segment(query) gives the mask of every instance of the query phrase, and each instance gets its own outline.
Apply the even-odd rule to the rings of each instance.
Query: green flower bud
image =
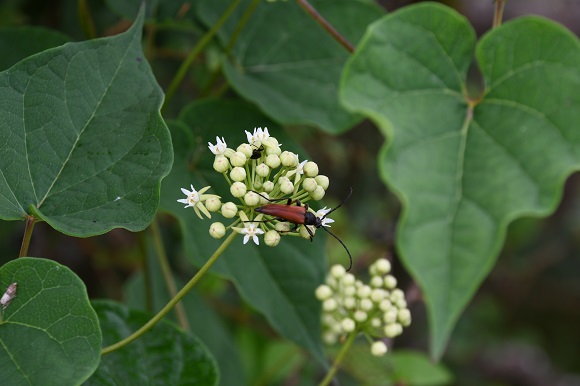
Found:
[[[303,169],[304,173],[307,177],[314,177],[318,175],[318,170],[319,172],[318,166],[315,162],[309,161],[304,165]]]
[[[246,143],[244,143],[239,146],[238,145],[237,151],[242,153],[247,157],[245,158],[249,158],[252,156],[254,148],[250,145]]]
[[[317,201],[322,199],[324,197],[325,193],[324,189],[320,186],[317,186],[317,187],[314,191],[309,193],[312,198],[312,199],[317,200]]]
[[[318,300],[325,300],[331,297],[333,293],[332,289],[327,285],[322,284],[324,285],[319,285],[315,291],[315,294]]]
[[[266,157],[265,161],[266,165],[273,169],[274,169],[280,166],[281,161],[279,156],[275,154],[270,154]]]
[[[384,284],[385,288],[390,289],[395,289],[397,285],[397,279],[392,275],[387,275],[384,279]]]
[[[244,201],[247,206],[256,206],[259,204],[260,200],[260,196],[256,193],[252,191],[248,191],[244,196]]]
[[[330,272],[331,276],[337,279],[339,279],[343,277],[346,273],[346,272],[345,268],[341,265],[335,264],[337,265],[332,266]]]
[[[393,338],[401,334],[402,332],[402,325],[401,325],[397,323],[392,323],[384,327],[384,332],[385,336],[389,338]]]
[[[214,160],[213,166],[214,170],[215,170],[220,173],[225,173],[230,168],[230,164],[227,158],[223,155],[217,155]]]
[[[219,210],[221,207],[221,200],[216,196],[211,196],[205,201],[205,205],[207,209],[211,212],[215,212]]]
[[[344,331],[348,333],[354,331],[356,327],[356,323],[352,319],[348,318],[346,318],[341,321],[341,326],[343,330]]]
[[[273,247],[277,245],[280,241],[280,235],[274,230],[270,230],[264,234],[264,241],[266,245]]]
[[[366,321],[368,317],[368,314],[365,312],[361,310],[356,310],[353,316],[353,317],[357,322],[362,323]]]
[[[310,239],[310,234],[309,234],[305,225],[301,225],[299,228],[299,235],[305,239]],[[311,231],[314,236],[316,229],[314,226],[309,226]]]
[[[215,222],[210,225],[209,232],[211,236],[212,237],[216,239],[222,238],[225,234],[226,230],[225,231],[225,226],[220,222]]]
[[[262,192],[258,195],[259,197],[259,203],[260,205],[264,205],[270,203],[267,199],[269,197],[268,193],[264,192]]]
[[[262,186],[262,188],[264,191],[269,193],[270,192],[274,189],[275,186],[273,182],[271,181],[265,181]]]
[[[230,161],[233,166],[237,166],[240,167],[244,166],[247,160],[247,158],[245,154],[241,152],[237,151],[230,157]]]
[[[411,315],[409,310],[405,308],[399,310],[397,319],[402,325],[406,327],[410,325],[411,319]]]
[[[322,187],[325,190],[327,190],[329,185],[329,179],[327,176],[323,175],[317,175],[315,178],[316,181],[318,185]]]
[[[232,196],[239,198],[244,196],[247,190],[247,189],[246,185],[241,182],[234,182],[230,188],[230,193],[231,191]]]
[[[376,269],[377,274],[379,275],[383,275],[389,273],[391,270],[391,264],[388,259],[382,258],[378,259],[375,263],[371,265],[371,270],[372,268]]]
[[[224,204],[223,204],[221,208],[221,212],[224,217],[228,218],[232,218],[236,216],[238,212],[237,206],[232,202],[228,202]]]
[[[294,186],[292,182],[289,179],[285,178],[287,179],[280,183],[280,191],[285,194],[292,194],[294,191]],[[279,181],[282,180],[281,178]]]
[[[305,178],[302,183],[303,189],[308,192],[314,192],[315,190],[318,186],[314,178]]]
[[[377,357],[381,357],[385,355],[388,349],[385,343],[381,341],[375,341],[371,346],[371,353],[372,355]]]
[[[231,172],[230,173],[230,177],[233,181],[240,182],[245,180],[246,176],[246,172],[244,168],[236,166],[237,167],[232,168]]]
[[[267,164],[263,163],[257,165],[255,170],[257,175],[264,178],[268,176],[270,172],[270,169]]]
[[[278,156],[281,154],[281,150],[279,146],[277,145],[273,145],[275,146],[270,146],[266,147],[266,154],[269,155],[274,155]]]
[[[281,153],[280,158],[282,165],[286,167],[296,167],[298,164],[298,158],[296,154],[295,154],[291,152],[285,151]]]
[[[332,298],[331,298],[324,301],[323,300],[322,306],[323,310],[327,312],[331,312],[335,310],[337,307],[338,306],[336,300]]]
[[[286,222],[278,222],[275,226],[275,230],[280,233],[282,233],[289,232],[291,228],[290,223]]]

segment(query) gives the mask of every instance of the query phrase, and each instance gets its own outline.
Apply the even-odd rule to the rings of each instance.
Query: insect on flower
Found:
[[[321,228],[338,240],[345,249],[350,259],[350,264],[348,270],[352,269],[352,257],[346,245],[334,234],[327,229],[327,223],[331,222],[326,217],[331,213],[340,207],[348,200],[352,193],[352,188],[349,188],[349,192],[347,196],[339,205],[325,213],[322,217],[318,217],[315,213],[310,212],[306,203],[303,207],[299,200],[293,201],[289,198],[287,204],[267,204],[263,206],[255,208],[256,212],[272,216],[280,220],[290,222],[296,226],[291,231],[295,231],[299,225],[304,225],[312,241],[314,235],[308,226],[314,226],[316,229]],[[264,198],[271,202],[276,200],[271,200],[259,194]],[[297,205],[292,205],[294,203]]]

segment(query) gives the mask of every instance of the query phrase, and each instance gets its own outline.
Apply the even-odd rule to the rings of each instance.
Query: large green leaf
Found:
[[[33,214],[61,232],[77,236],[95,235],[120,227],[135,231],[145,228],[151,220],[158,205],[160,180],[171,169],[172,157],[170,136],[159,112],[163,96],[141,51],[141,33],[143,18],[142,13],[129,31],[114,37],[64,45],[27,58],[0,74],[0,177],[0,218],[10,220],[23,219],[26,214]]]
[[[215,271],[232,280],[245,300],[262,313],[279,333],[299,344],[313,354],[320,363],[324,363],[321,339],[320,320],[320,303],[315,299],[314,290],[323,280],[326,267],[323,250],[325,238],[318,232],[313,243],[303,239],[288,236],[283,238],[278,246],[272,248],[262,244],[258,247],[252,243],[243,245],[240,235],[213,266]],[[214,214],[211,220],[200,220],[190,208],[186,209],[176,200],[183,197],[179,187],[188,187],[191,183],[198,189],[211,184],[211,192],[222,196],[222,202],[235,201],[222,175],[214,171],[212,167],[214,156],[208,149],[206,143],[214,140],[216,135],[225,137],[229,146],[235,147],[246,140],[244,130],[252,131],[254,126],[268,126],[271,134],[279,139],[285,149],[293,150],[290,139],[274,124],[261,115],[251,104],[241,102],[203,101],[190,105],[181,115],[180,119],[201,135],[196,141],[190,131],[181,125],[170,125],[174,143],[176,161],[171,173],[163,182],[160,208],[176,217],[182,226],[187,256],[198,267],[204,264],[222,242],[209,237],[209,226],[214,220],[230,224],[219,214]]]
[[[422,288],[430,316],[433,354],[438,357],[443,351],[457,318],[493,265],[504,241],[507,225],[516,218],[525,215],[547,215],[557,206],[565,177],[579,166],[580,136],[577,128],[580,118],[580,47],[576,38],[560,25],[538,18],[523,18],[507,23],[487,34],[477,45],[477,57],[485,82],[485,92],[479,100],[471,100],[466,94],[466,72],[473,58],[475,34],[467,20],[450,9],[436,4],[419,4],[399,11],[372,25],[343,73],[342,94],[346,106],[376,121],[388,139],[379,159],[382,177],[400,197],[404,208],[398,228],[397,245],[405,264]]]
[[[218,385],[219,376],[215,362],[204,346],[196,339],[181,330],[175,325],[166,321],[161,321],[139,339],[120,349],[104,356],[97,370],[85,385],[190,385],[209,386]],[[117,342],[141,327],[150,320],[151,315],[139,311],[131,310],[120,304],[109,301],[97,301],[93,303],[98,315],[103,334],[104,344],[109,345]]]
[[[360,116],[349,113],[338,103],[338,86],[341,70],[350,53],[341,46],[294,2],[280,2],[262,2],[257,6],[251,18],[242,31],[233,50],[233,58],[225,63],[225,73],[232,85],[240,94],[259,105],[262,110],[276,121],[286,124],[308,124],[318,126],[326,131],[333,132],[344,131],[360,121]],[[354,0],[335,0],[331,1],[315,0],[311,4],[342,34],[354,45],[359,40],[368,24],[385,14],[376,4]],[[200,2],[198,10],[201,18],[209,27],[215,23],[229,4],[230,0],[207,0]],[[220,31],[219,36],[223,44],[227,45],[243,13],[249,4],[248,0],[242,3]]]
[[[4,385],[65,385],[80,384],[92,374],[99,363],[102,337],[96,314],[89,302],[84,284],[70,269],[53,261],[39,258],[21,258],[6,264],[0,268],[0,297],[11,283],[17,283],[16,296],[3,313],[0,323],[0,383]]]

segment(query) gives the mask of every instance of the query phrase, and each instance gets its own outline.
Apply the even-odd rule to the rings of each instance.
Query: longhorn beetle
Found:
[[[313,213],[308,210],[308,204],[302,206],[299,200],[293,201],[297,204],[292,206],[292,199],[288,198],[287,204],[267,204],[263,206],[255,208],[256,212],[276,217],[277,219],[292,223],[296,226],[291,230],[295,231],[299,225],[304,225],[310,236],[311,242],[314,236],[314,235],[308,226],[314,226],[316,229],[321,228],[338,240],[345,249],[349,255],[350,263],[348,271],[352,268],[352,257],[346,245],[334,234],[328,230],[322,225],[322,221],[331,213],[340,207],[348,200],[352,193],[352,187],[351,187],[347,196],[339,205],[332,209],[322,217],[318,217]],[[256,192],[258,194],[262,197],[271,202],[275,201],[267,198]]]

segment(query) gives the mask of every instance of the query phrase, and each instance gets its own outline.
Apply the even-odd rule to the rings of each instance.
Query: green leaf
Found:
[[[440,356],[458,317],[494,264],[503,243],[508,224],[516,218],[526,215],[545,215],[553,211],[559,200],[564,179],[579,166],[579,137],[576,123],[580,120],[580,47],[576,38],[560,25],[538,18],[523,18],[508,23],[488,33],[477,45],[477,57],[485,82],[485,93],[475,102],[466,95],[466,72],[473,58],[475,33],[466,19],[450,9],[436,4],[421,4],[403,9],[372,25],[343,73],[342,94],[346,106],[375,120],[390,141],[383,148],[379,161],[382,177],[399,196],[404,208],[398,227],[397,245],[405,264],[421,287],[429,310],[433,356]]]
[[[21,60],[29,56],[50,48],[64,44],[70,41],[68,37],[60,32],[46,28],[30,26],[21,26],[19,27],[4,27],[0,28],[0,51],[2,54],[0,57],[0,70],[7,69]]]
[[[68,268],[50,260],[35,258],[20,258],[6,264],[0,268],[0,297],[11,283],[17,283],[16,296],[4,311],[0,320],[0,380],[3,385],[65,385],[80,384],[92,374],[99,363],[102,337],[96,314],[90,305],[84,283]]]
[[[224,70],[232,86],[243,96],[259,105],[264,112],[275,120],[284,124],[307,124],[317,126],[328,132],[337,132],[346,130],[361,120],[360,116],[349,113],[338,103],[338,84],[341,70],[350,53],[332,38],[302,9],[294,2],[260,2],[236,41],[233,51],[234,59],[225,63]],[[331,1],[315,0],[312,4],[334,27],[354,45],[359,40],[368,24],[385,14],[376,4],[352,0],[335,0]],[[207,0],[201,2],[198,9],[200,17],[209,27],[216,22],[229,4],[229,0]],[[250,1],[243,1],[218,34],[223,44],[227,45]]]
[[[361,385],[384,386],[396,385],[423,386],[450,385],[453,380],[452,374],[442,365],[435,364],[423,353],[407,350],[397,350],[382,357],[373,356],[370,351],[369,344],[365,342],[353,346],[347,353],[343,366],[347,373],[358,381]],[[332,350],[337,354],[338,348]]]
[[[152,384],[167,385],[197,385],[202,386],[217,385],[219,379],[218,372],[215,362],[204,346],[195,338],[182,331],[175,324],[165,321],[161,321],[139,339],[120,349],[104,356],[97,370],[85,385],[148,385]],[[92,304],[97,312],[103,333],[104,344],[109,345],[117,342],[141,327],[152,317],[144,312],[131,310],[120,304],[110,301],[97,301]]]
[[[257,246],[252,243],[242,245],[242,237],[237,238],[213,266],[214,271],[232,280],[242,297],[266,317],[275,330],[308,350],[321,363],[325,363],[321,340],[320,315],[320,304],[314,296],[314,290],[323,280],[326,269],[323,250],[325,239],[320,231],[313,242],[290,236],[284,237],[278,246],[273,248],[263,245]],[[183,125],[170,125],[175,149],[176,161],[171,173],[163,182],[161,203],[160,208],[176,217],[182,227],[187,257],[198,267],[202,266],[223,241],[211,238],[208,233],[210,224],[215,221],[222,221],[229,226],[228,221],[219,214],[213,214],[211,220],[200,220],[190,208],[186,209],[176,200],[184,197],[179,188],[191,185],[198,189],[209,185],[213,188],[208,192],[222,196],[222,202],[235,201],[229,192],[229,187],[222,175],[214,171],[212,167],[214,156],[207,148],[207,141],[215,142],[215,135],[223,136],[230,147],[236,148],[241,142],[247,142],[243,129],[253,130],[254,126],[268,126],[271,135],[275,136],[286,149],[292,150],[292,141],[273,123],[261,115],[252,105],[242,102],[204,101],[191,104],[179,118],[202,135],[197,141]]]
[[[240,355],[236,347],[234,337],[218,314],[207,304],[205,300],[194,291],[190,291],[181,301],[183,305],[192,333],[207,346],[208,350],[216,360],[220,373],[220,384],[225,385],[246,384],[242,380],[244,376]],[[148,264],[150,276],[148,283],[149,289],[152,293],[152,310],[156,312],[166,305],[169,300],[168,293],[159,268],[154,259],[150,258]],[[125,286],[124,296],[129,307],[145,311],[146,306],[143,275],[139,272],[131,278]],[[184,283],[178,282],[178,288],[182,288]]]
[[[170,136],[159,112],[163,96],[141,51],[141,33],[143,18],[141,13],[134,25],[126,32],[114,37],[64,45],[27,58],[0,75],[0,113],[3,118],[0,122],[0,217],[7,220],[23,219],[27,214],[33,214],[63,233],[84,237],[103,233],[119,226],[134,231],[143,230],[150,222],[158,205],[160,181],[169,171],[172,161]]]

